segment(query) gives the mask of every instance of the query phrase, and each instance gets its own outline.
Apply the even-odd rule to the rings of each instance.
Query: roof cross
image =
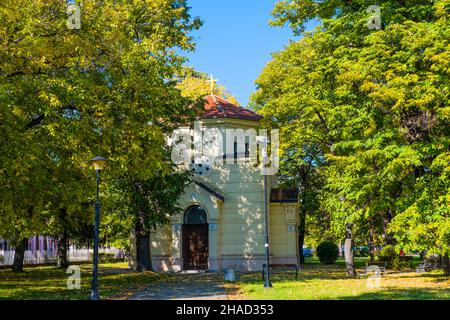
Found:
[[[215,96],[214,95],[215,84],[218,82],[218,79],[214,79],[213,75],[211,73],[209,80],[206,80],[207,83],[211,83],[210,84],[211,95]]]

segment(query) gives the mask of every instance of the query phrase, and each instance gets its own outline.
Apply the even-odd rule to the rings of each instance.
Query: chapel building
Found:
[[[227,161],[220,165],[208,166],[208,164],[194,163],[188,169],[194,171],[193,180],[178,201],[181,212],[172,218],[169,224],[152,233],[150,242],[153,267],[158,271],[204,270],[217,271],[229,268],[244,271],[261,271],[265,257],[265,230],[264,217],[266,188],[268,202],[270,262],[280,264],[298,264],[298,191],[278,188],[276,176],[267,176],[265,189],[264,177],[261,173],[261,167],[244,161],[249,157],[249,142],[245,143],[245,152],[237,152],[236,147],[232,155],[223,148],[223,159],[231,157],[236,161],[232,164]],[[215,128],[224,133],[228,129],[260,129],[261,116],[248,109],[235,105],[220,97],[213,95],[206,97],[204,116],[199,120],[203,128]]]

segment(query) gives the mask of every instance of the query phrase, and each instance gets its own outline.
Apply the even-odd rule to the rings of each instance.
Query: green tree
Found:
[[[178,77],[179,82],[177,86],[181,91],[183,96],[188,97],[194,99],[201,99],[206,96],[211,94],[211,87],[210,76],[205,73],[197,71],[190,67],[185,67],[182,71]],[[216,84],[214,86],[214,94],[222,97],[237,105],[240,105],[235,96],[234,96],[227,90],[225,86]]]
[[[111,175],[120,177],[128,174],[141,179],[151,178],[164,159],[164,154],[158,146],[162,143],[164,133],[172,129],[180,122],[196,112],[191,100],[183,97],[172,79],[180,70],[185,59],[178,53],[195,48],[189,33],[201,25],[199,19],[192,19],[185,0],[167,0],[103,1],[100,7],[95,0],[86,0],[81,3],[81,29],[67,29],[67,3],[63,1],[5,0],[0,5],[0,47],[0,129],[2,133],[0,144],[1,155],[0,190],[2,217],[5,221],[0,226],[0,235],[17,243],[33,234],[46,231],[44,222],[51,220],[56,224],[63,211],[68,226],[73,225],[90,199],[85,195],[90,191],[94,194],[94,179],[87,179],[90,169],[88,160],[98,154],[108,157]],[[57,190],[63,186],[72,186],[65,194]],[[80,178],[78,182],[70,181],[72,174]],[[70,167],[68,176],[59,170]]]
[[[331,228],[336,237],[343,239],[346,225],[351,223],[354,237],[359,232],[382,232],[386,243],[397,243],[397,248],[425,249],[448,256],[448,227],[449,215],[447,199],[450,185],[446,171],[449,148],[449,119],[448,115],[449,81],[449,1],[384,1],[381,5],[381,29],[368,29],[370,1],[285,1],[278,2],[274,11],[274,25],[290,25],[296,33],[302,33],[307,22],[312,19],[320,18],[323,24],[311,33],[303,33],[304,39],[292,43],[269,63],[257,81],[259,88],[254,100],[264,115],[271,117],[289,134],[289,140],[297,141],[297,146],[308,144],[320,146],[326,160],[320,169],[326,180],[322,193],[321,207],[331,216]],[[292,151],[293,143],[289,142],[287,152]]]
[[[177,200],[184,190],[187,185],[190,181],[190,172],[184,172],[174,171],[174,167],[168,164],[166,167],[162,168],[151,177],[147,179],[137,179],[129,176],[125,176],[110,182],[109,196],[112,200],[111,203],[110,213],[104,228],[107,229],[106,235],[110,237],[109,241],[112,241],[119,245],[123,246],[134,255],[134,269],[139,272],[153,270],[151,259],[151,254],[150,233],[158,228],[163,226],[169,222],[169,217],[179,213],[181,209],[178,207]],[[134,248],[129,248],[130,234],[133,234],[133,244]]]

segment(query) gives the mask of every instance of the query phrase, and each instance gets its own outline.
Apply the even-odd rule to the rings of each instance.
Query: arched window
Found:
[[[207,216],[206,212],[201,206],[195,205],[189,208],[186,212],[184,218],[184,223],[187,224],[206,224],[207,222]]]

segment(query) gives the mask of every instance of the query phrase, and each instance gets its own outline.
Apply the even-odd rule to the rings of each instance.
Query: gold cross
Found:
[[[210,86],[211,94],[211,95],[215,95],[214,94],[215,83],[218,82],[218,79],[214,79],[213,75],[210,75],[210,79],[205,81],[208,83],[210,83],[211,87]]]

